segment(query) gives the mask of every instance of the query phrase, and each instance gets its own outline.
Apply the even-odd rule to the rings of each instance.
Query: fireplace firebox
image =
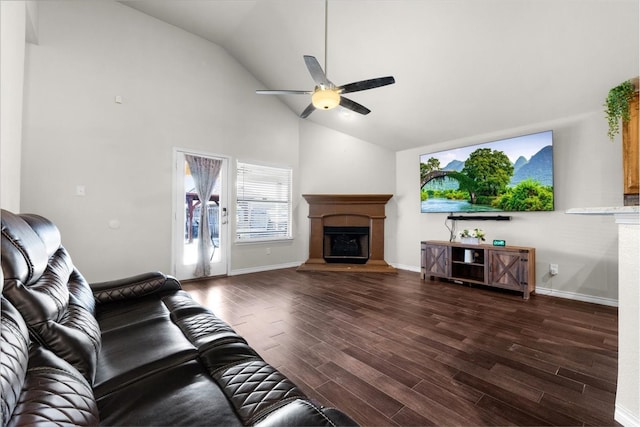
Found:
[[[369,257],[369,227],[360,227],[354,226],[350,227],[332,226],[324,226],[323,258],[327,263],[344,263],[365,264]]]

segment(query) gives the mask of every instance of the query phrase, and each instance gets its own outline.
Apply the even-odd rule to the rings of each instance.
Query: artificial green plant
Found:
[[[628,80],[609,90],[604,107],[605,105],[605,112],[609,128],[608,131],[608,135],[611,141],[613,141],[616,134],[620,133],[620,120],[627,123],[630,119],[629,101],[633,98],[635,88],[632,82]]]

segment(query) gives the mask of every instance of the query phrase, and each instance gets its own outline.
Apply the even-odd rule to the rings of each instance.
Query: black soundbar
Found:
[[[455,216],[450,214],[446,219],[455,220],[486,220],[503,221],[507,221],[511,220],[511,216],[504,216],[500,215],[494,216],[487,216],[479,215],[467,216],[459,215]]]

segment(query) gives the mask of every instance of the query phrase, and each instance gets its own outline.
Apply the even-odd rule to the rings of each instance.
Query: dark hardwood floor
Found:
[[[397,274],[367,273],[299,272],[294,269],[279,270],[185,283],[184,288],[247,339],[266,361],[279,369],[322,405],[339,407],[363,426],[550,425],[618,425],[613,419],[617,374],[617,308],[533,294],[529,301],[523,301],[520,295],[494,290],[435,281],[421,281],[418,273],[400,270]]]

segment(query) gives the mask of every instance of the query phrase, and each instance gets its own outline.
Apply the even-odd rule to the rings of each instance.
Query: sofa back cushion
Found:
[[[88,283],[75,268],[69,255],[62,245],[59,231],[53,223],[42,217],[35,215],[17,215],[2,209],[1,217],[2,229],[1,258],[4,278],[2,294],[13,304],[24,319],[34,341],[40,344],[71,364],[92,384],[95,376],[97,360],[101,345],[100,330],[95,317],[95,301]]]

